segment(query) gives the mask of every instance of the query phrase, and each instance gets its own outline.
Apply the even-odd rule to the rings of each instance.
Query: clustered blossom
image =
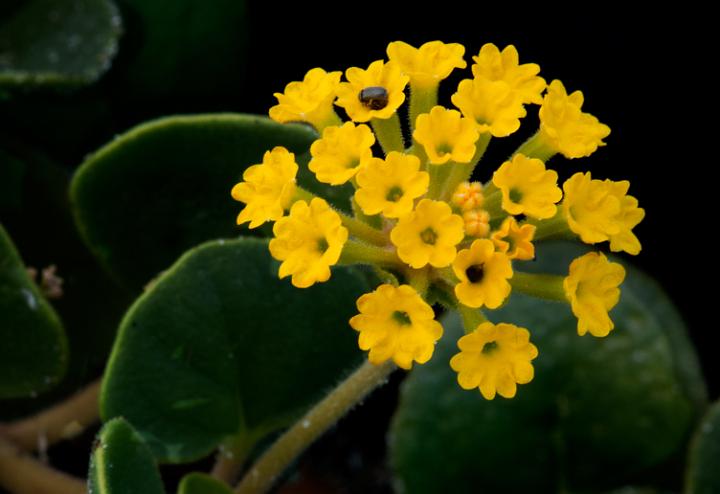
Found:
[[[608,242],[610,251],[638,254],[642,246],[632,230],[645,216],[636,198],[628,194],[630,182],[593,179],[590,173],[577,172],[560,186],[557,173],[546,166],[556,153],[570,159],[588,156],[602,146],[611,129],[581,108],[585,99],[579,90],[569,94],[559,79],[547,84],[537,64],[521,63],[515,46],[484,45],[472,59],[471,78],[462,79],[450,99],[455,109],[438,104],[438,85],[455,70],[467,68],[463,45],[431,41],[417,48],[398,40],[387,45],[388,60],[376,60],[366,68],[350,67],[342,74],[313,67],[301,81],[288,84],[268,113],[277,122],[304,122],[314,127],[319,135],[311,147],[308,168],[318,181],[335,186],[350,183],[354,189],[351,214],[310,193],[296,182],[299,166],[293,154],[279,146],[266,153],[262,163],[248,167],[231,195],[245,204],[236,221],[254,228],[275,221],[269,253],[281,262],[278,274],[300,289],[328,280],[335,264],[365,264],[373,266],[383,283],[357,300],[358,313],[349,322],[373,365],[391,360],[405,370],[428,361],[444,331],[431,306],[436,302],[461,314],[466,334],[458,340],[459,352],[449,361],[462,389],[477,389],[487,399],[516,396],[517,385],[531,382],[538,350],[530,341],[532,328],[488,321],[484,312],[502,307],[514,291],[565,302],[577,318],[577,334],[604,337],[615,327],[609,313],[618,302],[626,270],[599,252],[590,252],[570,262],[566,276],[524,273],[523,263],[534,259],[536,242],[571,235],[588,244]],[[540,128],[483,182],[473,180],[473,173],[491,139],[515,134],[532,105],[539,105]],[[405,142],[397,111],[408,99],[411,142]],[[335,108],[342,108],[350,121],[343,122]],[[372,154],[374,146],[383,150],[380,156]]]

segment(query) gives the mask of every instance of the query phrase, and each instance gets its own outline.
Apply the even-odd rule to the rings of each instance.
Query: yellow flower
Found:
[[[446,79],[455,68],[464,68],[468,65],[463,58],[466,49],[460,44],[454,43],[446,44],[439,41],[426,42],[420,48],[416,48],[402,41],[390,42],[387,48],[387,54],[390,61],[396,62],[404,74],[408,75],[413,86],[426,88],[437,86],[441,80]]]
[[[416,129],[412,136],[423,146],[431,164],[444,164],[451,160],[458,163],[469,163],[476,151],[475,143],[479,137],[474,120],[463,118],[458,111],[445,109],[441,106],[434,106],[429,114],[420,114],[416,120]]]
[[[479,182],[463,182],[458,185],[452,196],[452,202],[463,210],[467,211],[478,208],[483,204],[484,200],[482,184]]]
[[[589,156],[600,146],[606,145],[602,140],[610,134],[610,129],[607,125],[600,123],[596,117],[581,111],[584,98],[582,92],[578,91],[568,95],[562,83],[558,80],[554,80],[549,86],[539,111],[540,121],[540,137],[551,148],[569,158],[577,158]]]
[[[578,319],[577,331],[581,336],[589,332],[593,335],[599,337],[607,336],[615,326],[608,313],[619,301],[620,293],[619,286],[625,278],[625,271],[622,265],[608,261],[602,253],[591,252],[576,259],[570,264],[569,274],[564,280],[563,286],[566,296],[571,303],[572,311]]]
[[[490,216],[488,212],[484,210],[469,210],[463,212],[463,219],[465,223],[465,234],[469,236],[480,237],[486,237],[490,230]]]
[[[511,161],[506,162],[494,173],[492,181],[503,193],[502,206],[504,210],[513,215],[524,214],[528,216],[540,219],[550,218],[555,215],[557,209],[555,205],[562,197],[562,193],[557,184],[557,172],[550,170],[546,170],[544,163],[538,159],[528,158],[521,154],[516,154]]]
[[[393,151],[388,154],[385,160],[373,157],[364,168],[357,174],[357,181],[359,188],[355,194],[355,199],[366,215],[373,215],[381,213],[388,218],[397,218],[412,211],[414,200],[422,195],[428,190],[429,180],[429,173],[420,171],[421,161],[415,156]]]
[[[252,165],[244,171],[243,176],[244,181],[235,185],[230,193],[236,201],[244,202],[246,206],[237,217],[237,224],[250,222],[249,228],[255,228],[268,221],[276,221],[284,215],[284,210],[289,206],[296,189],[295,179],[298,169],[293,153],[282,147],[278,146],[271,151],[266,151],[261,164]]]
[[[641,245],[638,239],[631,230],[640,223],[645,215],[644,209],[638,207],[638,201],[635,197],[627,195],[629,187],[629,181],[622,181],[616,182],[605,180],[609,185],[611,193],[620,200],[620,212],[616,219],[620,227],[619,232],[615,234],[609,234],[610,246],[611,251],[615,252],[624,251],[632,255],[638,255],[641,249]]]
[[[469,307],[478,308],[483,306],[494,309],[500,306],[510,293],[511,287],[507,280],[513,276],[513,272],[510,259],[504,252],[496,252],[493,242],[487,239],[479,239],[472,242],[470,248],[459,251],[452,265],[453,271],[460,281],[455,287],[455,294],[460,302]]]
[[[412,267],[417,269],[429,264],[435,267],[444,267],[451,264],[457,253],[456,246],[464,237],[463,227],[465,223],[460,216],[453,214],[449,205],[444,202],[422,199],[414,211],[401,218],[391,232],[391,240],[397,248],[398,257]]]
[[[339,71],[329,73],[320,68],[314,68],[307,72],[302,82],[297,81],[287,84],[284,93],[273,93],[279,104],[274,106],[269,111],[270,118],[280,123],[295,122],[307,122],[320,129],[338,117],[334,115],[333,104],[341,75]]]
[[[381,59],[370,64],[367,70],[355,67],[348,68],[345,74],[348,82],[340,83],[337,91],[338,97],[336,104],[344,108],[351,119],[356,122],[366,122],[373,118],[384,119],[390,118],[405,100],[404,89],[410,78],[402,73],[399,66],[392,61],[384,63]]]
[[[336,126],[326,127],[323,131],[322,138],[315,141],[310,148],[312,158],[309,163],[309,169],[315,173],[318,181],[335,185],[343,184],[352,178],[362,166],[366,164],[372,157],[371,147],[375,142],[375,136],[367,125],[361,125],[356,126],[351,122],[347,122],[340,127]]]
[[[583,242],[591,244],[610,240],[613,252],[622,250],[634,255],[639,253],[641,246],[636,236],[631,231],[644,217],[644,210],[638,207],[637,199],[626,194],[629,188],[629,181],[614,182],[610,180],[601,181],[592,179],[590,172],[575,174],[562,185],[565,195],[563,202],[563,212],[571,230],[579,236]]]
[[[474,331],[460,338],[458,345],[460,352],[451,358],[450,363],[451,368],[458,373],[457,381],[463,389],[469,390],[477,387],[485,399],[491,400],[498,394],[506,398],[511,398],[515,396],[517,388],[516,384],[527,384],[534,378],[534,371],[531,361],[539,355],[537,349],[530,341],[529,330],[507,323],[493,324],[489,322],[483,322]]]
[[[322,198],[313,198],[309,205],[304,201],[298,201],[294,203],[288,216],[277,221],[273,229],[274,237],[269,244],[269,249],[273,257],[282,262],[279,269],[279,277],[284,278],[292,274],[292,284],[299,288],[306,288],[317,282],[327,281],[331,275],[330,266],[337,263],[344,245],[348,237],[348,230],[342,226],[340,216]]]
[[[497,46],[491,43],[487,43],[481,49],[478,55],[472,58],[476,63],[471,67],[474,78],[485,78],[492,81],[503,81],[509,84],[513,92],[519,95],[523,103],[542,104],[542,93],[546,86],[545,80],[537,75],[540,70],[539,65],[532,63],[520,65],[518,52],[513,45],[509,45],[500,52]]]
[[[505,137],[516,131],[520,125],[519,119],[525,116],[526,112],[522,103],[522,99],[514,93],[510,85],[503,81],[493,81],[483,78],[477,78],[472,80],[467,79],[460,82],[457,92],[451,96],[452,103],[461,111],[464,116],[473,120],[477,123],[477,128],[480,133],[488,132],[497,137]]]
[[[505,253],[510,259],[527,260],[532,260],[535,256],[535,250],[532,241],[536,228],[535,226],[527,223],[520,226],[517,222],[514,217],[508,217],[503,222],[499,230],[495,231],[491,236],[493,242],[499,251]]]
[[[400,368],[411,369],[413,361],[422,364],[428,361],[433,354],[435,342],[443,335],[442,325],[434,320],[434,313],[432,309],[413,288],[407,285],[396,286],[384,284],[371,293],[362,295],[357,302],[357,307],[360,313],[350,318],[350,325],[359,333],[359,347],[363,350],[370,350],[368,360],[377,366],[391,358]]]

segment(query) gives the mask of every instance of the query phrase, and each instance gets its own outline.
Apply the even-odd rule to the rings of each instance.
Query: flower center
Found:
[[[437,154],[440,155],[450,154],[452,152],[452,148],[449,144],[445,143],[443,143],[437,146]]]
[[[398,324],[403,325],[410,325],[413,323],[412,322],[407,312],[401,311],[395,311],[392,313],[392,317]]]
[[[398,186],[393,186],[393,187],[389,189],[387,194],[386,196],[386,200],[393,202],[398,202],[396,201],[400,200],[403,195],[403,190]]]
[[[436,243],[438,235],[431,227],[428,227],[420,233],[420,237],[422,241],[426,244],[430,245],[434,245]]]
[[[384,87],[378,86],[370,86],[372,87],[367,87],[361,90],[359,97],[360,102],[366,107],[372,110],[380,110],[386,107],[389,101],[389,96],[387,91]]]
[[[511,188],[509,191],[509,197],[510,201],[514,203],[519,204],[522,199],[523,195],[521,191],[516,188]]]
[[[319,254],[324,254],[327,250],[330,247],[327,241],[324,237],[317,240],[317,250],[321,253]]]
[[[465,273],[468,279],[472,283],[479,283],[484,277],[484,273],[483,264],[477,265],[471,265],[466,269]]]
[[[491,341],[486,343],[485,343],[481,351],[482,354],[491,354],[497,350],[498,349],[498,345],[495,341]]]

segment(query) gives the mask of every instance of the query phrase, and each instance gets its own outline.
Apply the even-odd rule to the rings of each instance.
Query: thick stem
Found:
[[[402,263],[397,255],[395,251],[385,249],[353,240],[348,240],[343,247],[340,259],[340,263],[345,264],[363,264],[376,265],[390,267],[401,267]]]
[[[233,484],[239,476],[244,464],[244,459],[239,459],[232,457],[221,451],[217,455],[216,461],[211,471],[211,475],[221,481],[229,485]]]
[[[462,319],[465,334],[468,334],[476,330],[478,326],[487,320],[483,313],[478,309],[471,308],[459,303],[457,307]]]
[[[567,298],[563,286],[564,278],[563,276],[544,274],[534,274],[515,271],[512,278],[509,280],[513,290],[516,290],[527,295],[549,300],[561,302],[567,302]]]
[[[50,445],[64,439],[69,439],[78,435],[86,428],[99,420],[99,414],[98,399],[102,380],[98,379],[66,400],[33,416],[4,425],[0,425],[0,435],[5,437],[11,441],[20,449],[26,451],[36,450],[41,442]]]
[[[573,238],[575,234],[571,231],[564,213],[564,205],[561,203],[558,207],[556,215],[550,219],[542,220],[537,220],[530,222],[536,226],[536,231],[534,235],[534,241],[547,240],[566,238]]]
[[[348,230],[349,234],[357,238],[378,246],[384,246],[388,244],[388,237],[381,231],[356,218],[354,218],[342,212],[338,211],[343,224]]]
[[[539,130],[538,132],[531,137],[520,146],[513,154],[513,156],[517,154],[522,154],[530,158],[535,158],[546,162],[557,153],[543,138]]]
[[[19,451],[16,447],[0,437],[0,486],[15,494],[83,494],[87,492],[85,482],[79,479],[58,471]]]
[[[429,113],[433,107],[437,104],[438,85],[424,86],[411,83],[410,90],[410,95],[409,116],[411,132],[414,131],[417,118],[420,114]]]
[[[309,411],[294,425],[289,429],[271,446],[263,454],[251,468],[233,491],[237,494],[260,494],[268,491],[281,473],[313,442],[352,408],[359,403],[373,390],[385,382],[390,373],[395,369],[395,365],[390,361],[377,366],[366,361],[359,368]]]
[[[442,188],[440,197],[444,200],[448,201],[459,184],[466,181],[469,181],[473,173],[475,167],[484,154],[489,144],[492,135],[488,133],[482,133],[476,143],[476,151],[473,157],[469,163],[454,163],[450,172]]]
[[[389,118],[385,119],[373,118],[370,122],[377,139],[386,155],[393,151],[403,152],[405,148],[400,121],[396,112]]]

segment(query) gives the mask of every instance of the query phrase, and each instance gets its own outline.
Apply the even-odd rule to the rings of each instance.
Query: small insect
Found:
[[[359,95],[359,99],[363,105],[372,110],[380,110],[386,107],[389,100],[387,91],[384,87],[378,86],[372,86],[362,89]]]

